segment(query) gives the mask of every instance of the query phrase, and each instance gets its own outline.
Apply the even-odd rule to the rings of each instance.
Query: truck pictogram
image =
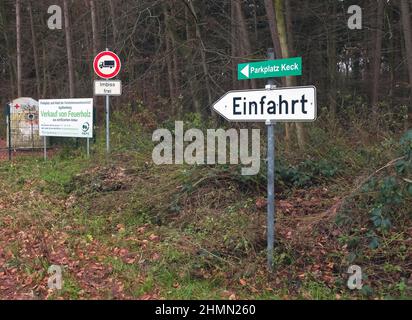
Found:
[[[111,69],[115,67],[115,61],[113,60],[105,60],[101,62],[100,61],[99,68],[101,69],[105,68],[109,68]]]

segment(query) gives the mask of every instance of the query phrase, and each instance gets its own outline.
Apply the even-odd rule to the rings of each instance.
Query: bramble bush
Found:
[[[388,175],[377,178],[373,178],[363,186],[362,191],[373,196],[371,202],[372,206],[370,210],[370,218],[374,228],[381,232],[386,232],[392,227],[394,220],[399,222],[406,218],[412,218],[412,209],[411,205],[412,195],[412,130],[409,130],[400,141],[400,148],[402,155],[395,163],[394,170]]]

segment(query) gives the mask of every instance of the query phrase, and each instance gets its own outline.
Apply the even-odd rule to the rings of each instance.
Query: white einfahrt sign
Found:
[[[47,99],[39,100],[39,132],[40,136],[70,137],[87,138],[93,138],[93,99],[89,98],[85,98],[83,99]]]
[[[267,90],[229,91],[216,102],[213,106],[214,110],[229,121],[248,122],[264,122],[268,120],[279,122],[310,122],[315,120],[317,115],[316,89],[313,85],[312,86],[296,87],[282,88]]]

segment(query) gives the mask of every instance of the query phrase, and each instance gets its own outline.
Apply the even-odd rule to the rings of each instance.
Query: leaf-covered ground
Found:
[[[122,152],[112,156],[110,161],[97,157],[90,161],[78,156],[65,158],[57,156],[48,161],[26,158],[0,162],[0,298],[5,299],[250,299],[336,299],[408,297],[410,293],[412,226],[390,233],[377,251],[365,246],[361,253],[354,254],[351,231],[335,223],[349,189],[344,190],[334,182],[277,192],[276,244],[274,273],[270,274],[266,268],[266,203],[264,190],[251,190],[226,171],[211,167],[195,168],[183,166],[153,166],[149,153]],[[354,263],[361,265],[365,273],[363,290],[350,291],[347,287],[347,268]],[[47,284],[47,271],[50,265],[63,266],[63,290],[49,290]],[[363,225],[351,225],[357,235],[367,231]],[[349,177],[345,186],[350,186],[352,182]]]

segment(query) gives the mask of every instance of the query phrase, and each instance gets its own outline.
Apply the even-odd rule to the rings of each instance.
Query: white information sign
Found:
[[[40,136],[70,137],[87,138],[93,138],[93,99],[89,98],[82,98],[80,99],[47,99],[39,100],[39,132]]]
[[[120,96],[122,93],[122,85],[120,80],[95,80],[94,83],[94,95],[97,96],[107,96],[105,95],[112,96]]]
[[[316,88],[311,85],[306,87],[298,87],[282,88],[267,90],[229,91],[216,102],[213,106],[214,110],[229,121],[248,122],[248,121],[259,122],[264,122],[268,120],[279,122],[290,122],[306,121],[310,122],[315,120],[317,115]]]

